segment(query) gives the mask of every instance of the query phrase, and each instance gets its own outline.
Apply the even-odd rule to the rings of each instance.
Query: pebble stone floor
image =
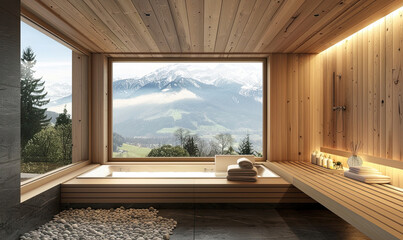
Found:
[[[305,240],[337,240],[370,239],[354,227],[328,210],[323,207],[319,207],[307,208],[303,207],[281,208],[246,208],[223,205],[218,205],[214,207],[188,207],[182,208],[178,206],[174,208],[156,207],[159,216],[165,219],[172,219],[177,223],[172,235],[168,238],[172,240],[221,240],[225,239],[232,240],[260,240],[281,239],[292,240],[296,239]]]

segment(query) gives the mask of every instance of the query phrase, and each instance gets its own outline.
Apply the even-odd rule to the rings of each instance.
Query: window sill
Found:
[[[90,170],[100,165],[97,164],[90,164],[89,160],[83,161],[71,164],[61,168],[52,171],[40,176],[28,180],[21,183],[21,193],[20,202],[23,202],[62,183],[71,179],[78,175]]]

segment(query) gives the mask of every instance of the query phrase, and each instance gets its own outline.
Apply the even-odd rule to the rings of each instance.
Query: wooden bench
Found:
[[[388,184],[367,184],[344,177],[343,174],[335,170],[326,169],[306,162],[289,162],[271,162],[266,164],[266,166],[299,189],[315,200],[320,203],[370,237],[374,239],[403,239],[403,190]]]

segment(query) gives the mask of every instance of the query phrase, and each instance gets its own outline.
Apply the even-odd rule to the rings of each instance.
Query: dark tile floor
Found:
[[[331,212],[324,208],[264,208],[227,208],[223,209],[215,208],[195,208],[177,209],[159,209],[159,215],[165,217],[174,218],[178,223],[177,227],[171,237],[172,240],[221,240],[225,239],[238,240],[290,239],[316,240],[323,239],[327,240],[332,239],[336,240],[369,239],[365,235],[349,224]]]

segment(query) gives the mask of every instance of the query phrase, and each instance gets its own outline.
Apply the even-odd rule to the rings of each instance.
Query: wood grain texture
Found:
[[[402,214],[402,199],[403,191],[387,184],[366,184],[347,178],[342,175],[338,174],[333,170],[326,169],[309,163],[293,162],[274,162],[266,164],[270,169],[284,178],[288,179],[292,184],[354,226],[371,238],[376,239],[402,239],[403,235]]]
[[[337,86],[336,91],[339,98],[337,105],[345,105],[348,110],[335,114],[332,110],[332,103],[324,100],[324,110],[325,131],[330,131],[328,121],[337,121],[332,131],[339,132],[335,136],[331,134],[324,134],[324,147],[347,151],[351,151],[351,142],[361,143],[362,147],[358,153],[388,160],[403,161],[402,149],[403,135],[402,130],[403,126],[402,99],[402,83],[401,79],[403,54],[401,50],[403,39],[403,11],[397,11],[378,21],[369,27],[362,30],[335,46],[320,54],[323,58],[323,66],[334,59],[338,62],[337,67],[327,64],[323,72],[326,86],[333,73],[341,74],[341,87]],[[324,87],[325,95],[331,95],[333,87]]]
[[[108,63],[106,56],[102,54],[93,54],[91,57],[91,104],[91,125],[90,123],[91,131],[91,159],[92,163],[105,163],[108,158],[107,154],[108,138],[107,140],[108,132],[108,119],[107,115],[108,109],[108,99],[107,95],[108,91],[108,75],[107,67]]]
[[[270,66],[269,75],[270,87],[269,85],[270,98],[269,113],[270,122],[269,137],[270,135],[269,158],[270,161],[284,161],[288,160],[303,161],[308,161],[310,157],[310,153],[315,150],[319,150],[323,140],[323,117],[322,104],[324,95],[322,93],[323,84],[322,77],[322,59],[320,55],[298,54],[274,54],[269,57]]]
[[[89,125],[89,100],[88,96],[89,90],[89,57],[85,55],[74,52],[72,54],[72,88],[74,89],[72,99],[72,137],[73,141],[72,154],[72,163],[76,162],[89,159]]]
[[[225,179],[118,179],[75,179],[62,184],[61,191],[61,203],[208,203],[298,203],[310,203],[315,202],[305,194],[281,178],[274,178],[272,179],[260,179],[255,183],[230,182]]]
[[[403,173],[403,161],[396,161],[384,158],[379,157],[375,157],[370,155],[361,154],[360,157],[364,160],[363,165],[375,168],[379,170],[382,174],[391,177],[391,185],[398,187],[403,188],[403,183],[401,180],[401,176]],[[351,156],[351,152],[335,149],[331,148],[321,147],[322,152],[330,154],[339,161],[343,163],[344,166],[348,166],[347,159]]]
[[[22,4],[25,10],[43,21],[92,52],[104,53],[117,52],[169,52],[173,53],[188,52],[215,52],[224,53],[235,52],[294,53],[318,53],[322,51],[369,24],[399,8],[403,3],[399,0],[368,1],[350,0],[343,1],[321,0],[278,0],[274,1],[256,0],[121,0],[114,1],[102,0],[22,0]]]

